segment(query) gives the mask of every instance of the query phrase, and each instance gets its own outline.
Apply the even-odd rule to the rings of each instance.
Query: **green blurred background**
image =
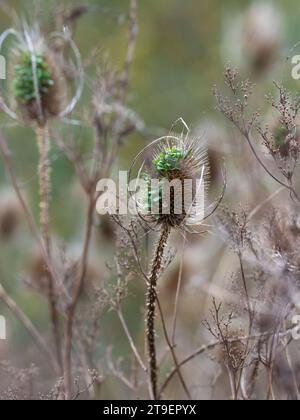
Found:
[[[129,105],[149,127],[147,138],[152,139],[151,131],[169,128],[174,120],[182,116],[193,129],[205,119],[220,122],[212,92],[212,86],[222,80],[224,64],[229,61],[241,67],[244,73],[255,79],[258,86],[268,86],[274,75],[284,78],[292,87],[297,86],[291,80],[288,66],[283,59],[290,54],[289,49],[300,40],[300,5],[298,0],[284,0],[267,2],[279,16],[278,35],[278,50],[274,57],[274,67],[258,71],[251,67],[239,30],[244,30],[242,20],[254,3],[250,0],[138,0],[139,30],[136,57],[132,67]],[[127,35],[126,18],[129,4],[128,0],[87,0],[83,2],[23,0],[9,0],[8,5],[30,22],[38,16],[46,29],[53,30],[55,15],[62,2],[66,7],[84,4],[89,6],[89,12],[83,15],[76,25],[75,40],[85,60],[93,48],[98,47],[103,54],[109,53],[109,60],[116,69],[121,68],[126,51]],[[53,187],[51,209],[52,227],[58,243],[65,242],[75,253],[82,241],[83,221],[83,206],[81,192],[70,163],[53,145],[51,154]],[[44,301],[26,288],[22,281],[27,274],[27,268],[36,250],[31,240],[26,224],[22,222],[17,231],[9,240],[0,239],[0,280],[24,310],[41,330],[49,324]],[[11,150],[16,172],[36,217],[38,213],[37,152],[33,131],[27,127],[14,126],[7,116],[1,113],[0,121]],[[8,316],[9,341],[2,357],[14,360],[20,365],[30,360],[30,339],[19,324],[0,303],[0,313]],[[138,150],[147,140],[140,133],[129,137],[120,151],[115,167],[125,169]],[[141,307],[144,289],[138,288],[138,299],[134,295],[129,298],[126,313],[130,324],[136,334],[143,328],[143,318]],[[94,129],[86,127],[80,128],[61,124],[58,128],[63,135],[71,129],[79,147],[87,150]],[[116,319],[111,316],[103,328],[103,334],[111,339],[116,338],[118,342],[117,353],[121,354],[126,343]],[[0,160],[0,208],[12,199],[11,188]],[[91,112],[91,84],[87,82],[83,98],[73,114],[78,120],[84,111]],[[0,32],[13,25],[4,12],[0,10]],[[92,257],[97,261],[97,254],[106,255],[101,244],[92,251]],[[87,69],[87,81],[92,79],[95,70]],[[236,26],[236,35],[230,34]],[[266,26],[270,26],[270,22],[265,22]]]

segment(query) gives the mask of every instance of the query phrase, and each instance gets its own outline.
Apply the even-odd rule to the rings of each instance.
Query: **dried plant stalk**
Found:
[[[149,281],[147,286],[146,305],[146,335],[148,347],[148,352],[150,372],[150,382],[151,392],[153,399],[157,399],[158,395],[157,390],[157,364],[155,336],[155,321],[156,309],[157,287],[158,280],[162,267],[164,251],[167,244],[170,232],[170,227],[165,224],[162,228],[159,241],[156,247]]]
[[[51,257],[51,247],[50,224],[49,208],[50,206],[51,182],[51,170],[49,160],[50,143],[49,142],[49,132],[47,126],[38,126],[36,130],[37,142],[39,153],[39,163],[38,167],[40,200],[40,222],[45,249],[49,260]],[[49,309],[55,343],[58,362],[60,366],[62,366],[61,345],[59,326],[59,317],[56,302],[55,289],[53,279],[51,275],[48,276],[48,295]]]
[[[38,127],[36,130],[37,139],[37,143],[39,150],[39,165],[38,169],[39,177],[40,199],[40,221],[42,232],[43,239],[48,253],[50,253],[50,244],[49,221],[49,212],[50,186],[50,178],[49,151],[49,137],[47,127]]]

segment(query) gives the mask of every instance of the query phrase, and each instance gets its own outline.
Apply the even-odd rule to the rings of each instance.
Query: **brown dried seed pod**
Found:
[[[48,293],[49,287],[49,283],[51,280],[51,275],[47,267],[43,258],[40,254],[37,254],[32,257],[28,267],[28,272],[33,288],[37,290],[41,293],[44,294]]]
[[[16,207],[12,205],[7,205],[0,209],[0,239],[3,240],[7,240],[9,239],[13,236],[17,229],[19,225],[20,221],[20,216],[19,209]]]

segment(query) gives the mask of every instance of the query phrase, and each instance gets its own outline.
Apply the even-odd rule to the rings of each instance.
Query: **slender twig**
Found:
[[[86,350],[82,341],[83,341],[78,327],[76,325],[74,328],[74,333],[77,340],[76,339],[77,349],[76,354],[79,361],[83,369],[83,373],[85,382],[91,399],[95,399],[95,391],[94,386],[90,387],[89,385],[93,382],[93,386],[95,381],[93,381],[90,371],[89,361],[86,352]]]
[[[177,322],[178,312],[179,299],[182,283],[183,270],[184,260],[184,255],[186,238],[184,233],[183,242],[183,248],[180,260],[180,264],[178,278],[176,292],[174,307],[173,321],[172,326],[172,331],[171,340],[174,347],[175,344]]]
[[[287,362],[290,372],[292,379],[292,384],[294,388],[294,392],[297,399],[298,401],[300,398],[300,396],[297,378],[293,365],[292,360],[288,345],[285,346],[285,351]]]
[[[121,309],[117,309],[117,314],[122,326],[131,348],[136,358],[136,359],[143,370],[145,372],[147,372],[147,368],[142,360],[142,359],[139,353],[131,335],[125,320],[122,312]]]
[[[175,350],[176,345],[175,340],[176,327],[176,323],[178,312],[179,292],[180,294],[182,276],[184,256],[184,251],[182,254],[179,273],[177,289],[176,294],[173,319],[172,332],[171,339],[169,336],[162,308],[158,296],[157,297],[157,303],[162,324],[164,334],[167,344],[168,348],[167,349],[167,354],[170,350],[175,365],[178,368],[177,373],[182,386],[188,398],[192,399],[189,391],[179,366],[178,365],[178,359]],[[185,234],[184,236],[183,250],[185,247]]]
[[[180,368],[187,363],[191,361],[196,357],[201,355],[210,350],[213,350],[216,346],[222,345],[222,341],[218,340],[214,342],[207,345],[202,346],[197,349],[178,364],[179,368]],[[246,336],[229,339],[226,341],[230,344],[235,343],[242,341],[253,340],[270,337],[274,335],[274,332],[270,333],[265,333],[254,335],[250,337]],[[177,372],[178,368],[175,366],[170,372],[167,376],[160,390],[160,396],[164,392],[167,386]],[[279,338],[288,336],[292,333],[293,329],[290,329],[286,331],[278,334]]]
[[[268,368],[267,367],[268,377],[268,382],[267,395],[266,399],[268,402],[271,398],[274,402],[276,400],[274,392],[273,383],[273,378],[274,364],[274,360]]]
[[[253,144],[250,137],[249,133],[241,131],[242,135],[243,134],[247,141],[253,154],[257,161],[260,165],[271,178],[279,184],[289,190],[299,203],[300,203],[300,197],[292,186],[282,181],[272,173],[264,163],[257,153]]]
[[[87,214],[87,220],[85,237],[81,262],[81,268],[73,289],[70,303],[67,310],[67,318],[65,330],[63,365],[64,365],[64,383],[66,398],[70,400],[72,392],[71,357],[73,333],[73,326],[76,308],[81,292],[86,273],[88,256],[92,231],[94,209],[99,195],[95,197],[96,184],[100,176],[106,176],[110,171],[111,166],[115,157],[117,142],[115,132],[112,141],[113,146],[110,159],[108,156],[103,167],[99,166],[93,170],[89,177],[80,163],[78,166],[78,160],[74,154],[68,150],[69,157],[75,162],[77,160],[75,168],[82,178],[82,184],[89,197],[89,204]],[[134,57],[135,43],[137,32],[137,5],[136,0],[131,0],[129,31],[129,42],[124,70],[120,78],[120,83],[122,94],[120,94],[120,100],[125,102],[125,94],[129,79],[129,69]],[[60,147],[65,147],[60,141]]]
[[[22,209],[26,217],[30,230],[40,249],[41,254],[46,264],[49,271],[55,280],[57,285],[58,293],[63,293],[67,301],[70,299],[69,295],[62,281],[60,276],[56,270],[54,266],[50,260],[45,248],[45,246],[41,238],[33,217],[31,212],[28,207],[18,184],[10,156],[10,152],[6,142],[2,134],[0,132],[0,150],[2,154],[5,167],[9,175],[14,189],[17,197],[20,203]]]
[[[131,391],[136,392],[137,388],[136,384],[126,377],[125,375],[121,370],[119,366],[115,366],[111,356],[111,348],[109,348],[108,351],[107,360],[109,369],[112,374],[117,378],[127,387],[131,390]]]
[[[94,193],[89,198],[89,203],[87,213],[87,217],[85,237],[83,251],[82,255],[79,275],[77,277],[72,293],[71,301],[67,309],[67,317],[65,329],[63,362],[64,372],[64,381],[65,395],[67,400],[72,399],[72,376],[71,369],[72,371],[71,358],[74,320],[77,304],[81,293],[85,278],[87,269],[87,261],[92,233],[93,219],[95,204]]]
[[[238,255],[243,285],[245,294],[246,300],[247,311],[249,319],[248,332],[248,337],[250,337],[252,333],[253,324],[254,320],[254,312],[251,305],[250,298],[247,285],[246,277],[244,268],[242,254],[240,250],[238,254]],[[249,338],[246,342],[246,343],[243,360],[242,364],[240,368],[239,377],[237,383],[237,389],[236,391],[238,396],[239,389],[241,385],[241,382],[244,369],[249,350],[250,343],[250,339]]]
[[[18,319],[26,329],[38,347],[42,352],[45,356],[48,362],[50,362],[56,374],[60,374],[60,369],[55,357],[53,355],[52,351],[47,343],[28,317],[20,308],[14,300],[10,297],[1,284],[0,285],[0,298],[4,303]]]
[[[260,210],[276,196],[285,189],[285,187],[281,187],[278,189],[273,193],[257,205],[249,214],[247,218],[248,221],[250,221]]]
[[[128,44],[126,56],[125,61],[124,69],[120,77],[121,93],[121,101],[124,101],[126,90],[129,82],[130,68],[132,63],[134,59],[136,43],[138,31],[137,16],[137,0],[130,0],[129,24],[128,37]]]
[[[182,374],[179,364],[177,356],[175,351],[175,347],[172,343],[169,337],[161,305],[159,300],[158,297],[156,299],[159,311],[162,324],[165,338],[169,349],[171,353],[174,363],[174,364],[177,369],[176,371],[178,375],[178,377],[185,392],[188,398],[189,399],[193,399],[192,398],[187,386]],[[159,395],[159,400],[161,397],[161,392]]]
[[[43,240],[49,260],[51,260],[51,252],[50,221],[49,211],[51,187],[49,156],[49,136],[48,127],[46,126],[38,126],[36,129],[37,142],[39,151],[39,165],[38,169],[39,177],[40,199],[40,222]],[[61,341],[59,323],[59,316],[57,308],[55,287],[51,273],[48,279],[48,294],[49,310],[58,361],[62,367]]]
[[[252,153],[259,164],[263,169],[275,182],[289,190],[291,194],[295,197],[298,202],[300,203],[300,198],[299,196],[293,187],[293,186],[288,184],[281,180],[275,175],[270,170],[263,161],[258,154],[252,141],[249,131],[242,127],[235,121],[231,119],[231,120],[234,125],[240,132],[243,135],[247,142],[250,148]]]
[[[60,149],[68,158],[73,165],[76,173],[80,181],[83,188],[86,192],[90,192],[90,181],[87,173],[82,161],[82,156],[76,151],[65,141],[59,136],[55,133],[51,132],[52,137],[53,136],[56,143]]]

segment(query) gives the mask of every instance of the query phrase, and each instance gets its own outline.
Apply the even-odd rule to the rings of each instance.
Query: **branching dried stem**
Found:
[[[136,346],[130,333],[126,322],[123,315],[122,311],[119,308],[117,311],[117,314],[127,338],[131,348],[136,358],[136,359],[143,371],[147,373],[147,368],[144,363],[138,351]]]
[[[40,236],[39,231],[35,223],[34,219],[30,210],[27,205],[25,200],[19,187],[13,167],[11,159],[11,154],[9,150],[8,146],[2,134],[0,132],[0,149],[2,154],[5,167],[9,175],[14,189],[17,197],[19,201],[28,223],[30,229],[39,247],[44,260],[46,261],[47,267],[49,271],[55,280],[58,292],[64,294],[67,300],[69,297],[63,285],[62,280],[55,267],[50,260],[43,241]]]
[[[279,184],[289,190],[292,198],[300,204],[300,198],[294,187],[293,178],[299,154],[299,143],[297,139],[296,119],[300,104],[298,97],[294,101],[291,97],[280,85],[274,82],[274,84],[279,94],[279,100],[277,101],[271,96],[269,97],[272,107],[278,111],[279,115],[279,121],[284,131],[280,140],[280,145],[276,144],[275,135],[269,131],[269,126],[263,129],[258,121],[260,114],[257,110],[249,117],[247,116],[249,105],[249,99],[253,92],[253,86],[249,80],[243,81],[239,81],[238,72],[230,67],[226,67],[225,74],[225,82],[229,89],[231,96],[225,96],[215,87],[214,92],[217,102],[217,108],[238,130],[246,140],[255,158],[259,164],[270,177]],[[273,157],[278,169],[284,177],[286,181],[283,181],[269,169],[257,152],[252,140],[251,133],[254,127],[260,135],[264,145],[266,146]]]
[[[89,203],[87,213],[87,217],[85,238],[79,273],[76,278],[71,297],[71,301],[67,308],[64,347],[64,383],[66,399],[69,400],[72,398],[72,367],[71,358],[73,334],[74,334],[73,329],[75,314],[76,309],[86,275],[88,255],[89,251],[92,232],[93,220],[95,205],[95,200],[94,193],[92,193],[89,199]]]
[[[187,232],[197,235],[205,220],[216,213],[224,197],[226,182],[225,175],[223,190],[216,202],[209,206],[203,220],[200,211],[194,226],[189,230],[186,216],[182,219],[174,213],[171,217],[145,217],[141,214],[131,220],[116,214],[106,227],[106,217],[96,216],[95,209],[100,193],[96,191],[98,179],[111,177],[121,147],[130,134],[143,131],[144,123],[128,105],[128,91],[137,38],[137,0],[130,0],[128,19],[128,40],[123,67],[118,72],[105,65],[97,69],[95,81],[86,80],[92,89],[92,111],[82,112],[82,121],[74,121],[73,109],[82,92],[83,68],[94,63],[94,53],[81,65],[80,52],[71,43],[69,31],[52,40],[57,55],[76,56],[75,67],[62,57],[63,71],[79,87],[66,111],[55,115],[56,121],[93,129],[93,144],[86,145],[75,139],[73,129],[62,133],[41,113],[28,121],[35,129],[40,158],[38,170],[40,193],[40,230],[34,219],[17,179],[7,143],[0,133],[0,146],[5,168],[26,218],[44,264],[41,282],[26,277],[26,284],[48,300],[56,353],[45,337],[0,283],[0,299],[22,324],[50,365],[56,384],[45,398],[73,400],[86,393],[93,399],[99,397],[99,390],[103,380],[95,370],[98,363],[102,314],[113,310],[128,342],[129,357],[116,359],[107,351],[107,374],[116,377],[135,398],[145,395],[148,382],[150,399],[169,398],[167,387],[175,377],[184,396],[192,400],[192,392],[205,384],[202,376],[199,383],[193,384],[194,377],[185,377],[185,365],[204,353],[217,362],[217,369],[209,371],[211,389],[217,393],[220,388],[233,400],[250,400],[260,392],[265,399],[288,398],[299,399],[299,368],[295,361],[296,345],[293,339],[292,318],[297,312],[300,264],[297,252],[300,241],[300,219],[291,209],[268,211],[268,217],[259,223],[263,208],[276,202],[277,194],[286,189],[292,199],[286,206],[300,203],[296,182],[300,155],[300,137],[298,132],[300,101],[279,84],[274,82],[275,96],[268,96],[270,107],[278,115],[274,124],[261,124],[259,111],[249,111],[253,87],[249,80],[241,81],[236,71],[227,66],[224,79],[230,94],[225,95],[214,89],[218,107],[245,140],[262,171],[281,187],[265,199],[258,198],[259,204],[251,202],[254,209],[250,214],[243,208],[241,214],[225,208],[217,218],[223,238],[238,258],[231,260],[233,269],[226,284],[227,290],[209,283],[209,295],[215,296],[222,304],[213,301],[212,320],[202,323],[214,338],[213,342],[195,349],[192,353],[182,358],[177,347],[180,331],[178,319],[183,282],[196,274],[195,269],[185,270]],[[50,163],[49,159],[50,137],[71,163],[78,183],[86,200],[83,237],[78,253],[61,244],[59,257],[51,241],[50,204]],[[170,131],[180,122],[184,127],[181,137],[171,132],[147,144],[132,164],[143,161],[139,173],[141,177],[148,160],[152,170],[160,177],[160,167],[171,165],[166,157],[174,159],[169,143],[172,137],[179,157],[182,144],[189,140],[189,127],[179,118]],[[185,234],[175,292],[175,303],[167,306],[171,309],[170,324],[158,295],[158,281],[176,255],[175,251],[166,251],[172,229]],[[144,356],[123,309],[131,290],[131,281],[137,278],[146,284],[145,324],[146,352]],[[200,149],[201,141],[191,141],[192,149],[183,154],[184,165],[171,169],[170,178],[179,170],[181,179],[203,165],[201,179],[206,178],[206,158]],[[99,268],[90,255],[106,237],[115,248],[113,262],[97,258],[106,269]],[[81,6],[64,10],[57,26],[66,25],[73,31],[80,16],[91,11],[91,7]],[[160,234],[149,273],[148,246],[151,232]],[[16,387],[16,394],[33,396],[32,381],[35,370],[30,368],[26,373],[28,392]],[[19,122],[19,108],[10,111],[0,97],[0,107]],[[159,158],[151,161],[149,151],[162,140]],[[35,58],[33,68],[35,95],[39,90]],[[160,384],[161,371],[166,363],[170,363],[170,371]],[[256,139],[272,159],[268,163],[256,145]],[[158,364],[158,344],[167,349]],[[157,323],[162,331],[162,340],[156,340]],[[197,251],[202,245],[196,239],[190,246]],[[220,272],[213,268],[207,275],[212,279]],[[17,378],[13,369],[4,366],[4,370]],[[166,288],[175,284],[172,273]],[[13,28],[3,34],[17,34]],[[41,112],[44,106],[42,101],[37,100]]]
[[[134,127],[129,131],[122,128],[116,120],[115,116],[112,116],[109,123],[104,122],[104,115],[102,115],[102,105],[98,105],[98,99],[95,97],[95,105],[96,109],[94,121],[93,121],[96,128],[96,137],[93,155],[93,159],[94,163],[90,172],[86,170],[79,155],[68,145],[61,140],[57,140],[61,149],[66,151],[69,158],[73,163],[82,185],[87,195],[88,203],[85,236],[79,272],[75,280],[75,284],[71,293],[71,299],[67,307],[64,346],[64,383],[66,399],[71,399],[72,393],[72,364],[71,359],[73,335],[73,328],[77,305],[79,300],[86,275],[89,251],[92,234],[94,215],[96,203],[99,195],[96,191],[96,185],[99,179],[105,177],[109,176],[116,155],[117,149],[122,142],[123,138],[136,128]],[[117,88],[118,82],[112,90],[113,93],[115,89],[124,92],[120,95],[121,101],[125,102],[125,93],[127,88],[129,77],[129,71],[134,55],[136,31],[136,21],[137,15],[136,0],[131,0],[131,7],[129,29],[129,43],[127,57],[124,71],[119,80],[122,81]],[[107,135],[111,136],[112,149],[108,151]],[[114,95],[111,92],[107,92],[108,95]],[[101,112],[97,111],[100,106]],[[100,97],[101,101],[106,99]]]
[[[149,284],[149,279],[144,270],[140,256],[138,250],[137,239],[137,235],[133,226],[133,222],[129,223],[129,227],[126,226],[124,222],[121,221],[119,217],[113,217],[117,224],[125,234],[128,239],[131,250],[133,254],[134,261],[138,268],[138,273],[146,283],[146,285]],[[178,366],[178,359],[175,351],[176,343],[172,344],[171,338],[169,336],[168,330],[165,318],[158,296],[156,294],[156,300],[157,306],[161,321],[163,332],[166,342],[168,350],[166,354],[170,352],[173,359],[175,365]],[[189,399],[191,399],[191,396],[181,371],[178,367],[177,373],[179,379],[186,394]],[[120,310],[120,305],[114,303],[113,306],[117,311]],[[121,271],[119,266],[118,271],[118,277],[121,277]],[[161,396],[158,397],[161,398]]]
[[[4,303],[23,325],[33,339],[36,344],[45,356],[47,361],[50,361],[51,365],[54,370],[56,374],[60,375],[60,368],[55,357],[54,357],[52,352],[48,344],[43,337],[36,328],[31,321],[12,298],[10,297],[1,284],[0,285],[0,298]]]
[[[221,345],[222,341],[217,339],[216,341],[206,345],[201,346],[188,356],[181,361],[178,365],[180,368],[191,361],[195,358]],[[268,333],[263,333],[251,336],[251,337],[247,336],[235,337],[228,339],[229,344],[251,340],[251,341],[265,338],[269,338],[275,335],[273,332],[266,332]],[[170,372],[163,383],[160,390],[160,394],[164,394],[163,393],[174,376],[177,372],[178,368],[175,366]],[[284,338],[292,335],[292,330],[290,329],[283,332],[279,332],[278,335],[279,338]]]
[[[171,353],[173,360],[174,364],[177,369],[176,371],[180,382],[187,397],[187,398],[191,400],[192,398],[189,390],[180,368],[178,358],[175,351],[176,344],[172,342],[169,336],[163,312],[158,296],[157,297],[156,299],[163,328],[164,335],[165,337],[168,348]],[[158,399],[162,398],[162,395],[160,391]]]
[[[177,322],[179,301],[182,282],[183,269],[184,259],[184,253],[186,242],[185,234],[184,232],[183,250],[181,258],[176,293],[174,307],[174,312],[173,317],[171,337],[169,337],[165,320],[163,312],[158,296],[157,297],[157,303],[159,311],[164,333],[168,348],[171,353],[174,363],[177,368],[177,372],[179,380],[188,399],[192,399],[191,395],[185,380],[184,379],[183,375],[179,366],[178,358],[175,351],[176,345],[176,328]],[[161,398],[161,395],[158,396]]]
[[[124,68],[120,78],[121,91],[119,92],[121,93],[120,97],[122,102],[124,102],[124,100],[129,81],[130,69],[134,59],[136,43],[138,31],[137,14],[137,0],[130,0],[129,26],[128,37],[128,44],[127,51]]]
[[[80,365],[85,369],[90,365],[76,319],[76,311],[81,295],[88,268],[88,260],[91,243],[96,202],[99,196],[96,192],[97,181],[102,177],[108,177],[114,163],[119,146],[123,143],[125,137],[134,131],[139,123],[133,112],[126,107],[126,96],[130,78],[130,69],[133,62],[137,35],[137,0],[131,0],[130,5],[128,37],[128,43],[124,67],[119,76],[115,77],[105,96],[100,95],[95,98],[95,119],[93,123],[96,129],[95,143],[93,153],[93,164],[88,168],[81,154],[75,150],[75,144],[71,144],[64,139],[60,139],[53,127],[51,129],[51,136],[73,164],[76,173],[86,194],[88,203],[87,209],[85,235],[81,257],[75,271],[75,280],[69,284],[64,283],[69,274],[64,272],[58,273],[56,262],[53,258],[51,246],[49,215],[50,175],[49,168],[49,134],[50,126],[44,126],[45,120],[41,119],[40,124],[36,129],[40,158],[38,175],[40,184],[40,213],[41,235],[19,187],[11,160],[9,150],[4,139],[0,135],[0,146],[6,168],[11,178],[16,193],[26,216],[32,233],[39,246],[42,257],[49,272],[48,298],[57,350],[57,360],[61,363],[61,352],[63,352],[63,370],[64,398],[72,399],[74,382],[72,367],[72,349],[79,358]],[[143,370],[147,370],[134,343],[121,311],[118,311],[118,315],[133,352],[139,364]],[[62,345],[60,334],[60,320],[64,325],[64,335]],[[80,54],[73,45],[73,51],[80,64]],[[89,375],[86,375],[86,386],[90,390]],[[68,39],[59,37],[63,44]],[[83,69],[79,67],[78,72],[82,75]],[[37,91],[36,74],[35,76],[35,88]],[[102,100],[105,107],[101,108]]]

